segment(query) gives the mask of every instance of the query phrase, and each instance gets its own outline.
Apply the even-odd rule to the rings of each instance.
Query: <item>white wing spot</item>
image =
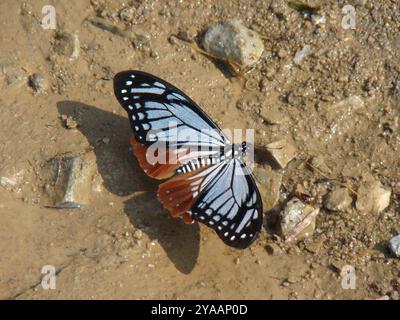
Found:
[[[126,81],[126,85],[130,86],[131,84],[132,86],[132,81]]]
[[[128,100],[128,97],[123,97],[124,102],[125,101]]]
[[[156,82],[152,85],[158,86],[156,87],[166,88],[164,84],[163,86],[163,84],[159,82]]]
[[[126,93],[128,91],[126,89],[122,89],[121,92],[122,93]]]
[[[131,89],[131,93],[145,93],[160,94],[164,93],[165,90],[160,88],[154,87],[153,88],[147,87],[141,88],[133,88]]]

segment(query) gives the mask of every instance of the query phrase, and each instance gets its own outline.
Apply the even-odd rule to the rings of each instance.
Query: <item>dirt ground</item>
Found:
[[[387,250],[387,241],[400,232],[400,62],[400,9],[398,1],[324,1],[319,11],[327,21],[317,25],[282,1],[213,1],[147,0],[35,1],[3,0],[0,4],[0,108],[0,179],[0,298],[5,299],[376,299],[400,299],[400,261]],[[150,72],[174,84],[188,94],[223,128],[254,128],[256,149],[283,137],[291,140],[299,152],[285,169],[272,169],[283,177],[279,192],[281,201],[300,186],[314,200],[313,205],[320,208],[314,233],[307,239],[286,243],[264,228],[258,240],[248,249],[240,251],[228,247],[208,228],[171,219],[156,198],[158,182],[147,177],[139,167],[130,150],[129,139],[131,131],[126,114],[113,95],[112,76],[127,68]],[[257,67],[243,77],[231,77],[223,64],[203,55],[181,39],[183,34],[191,38],[209,25],[225,18],[237,18],[263,37],[265,51]],[[95,158],[96,171],[88,202],[82,209],[68,210],[51,209],[41,168],[50,159],[66,152]],[[390,205],[380,213],[365,213],[356,208],[357,191],[369,178],[378,181],[391,192]],[[323,199],[327,192],[343,185],[352,190],[353,204],[343,212],[332,212],[324,208]],[[42,7],[49,4],[56,8],[56,30],[42,29]],[[355,30],[342,28],[342,6],[352,4],[357,12]],[[340,268],[345,265],[355,266],[356,284],[354,289],[343,288]],[[54,266],[57,273],[55,289],[45,290],[41,284],[45,264]],[[341,110],[335,107],[355,95],[362,100],[361,108]],[[307,44],[311,46],[311,53],[299,64],[293,63],[293,56]],[[279,123],[272,125],[259,116],[273,111],[279,114]],[[119,28],[106,30],[91,22],[95,17]],[[71,52],[68,40],[67,34],[79,40],[79,52]],[[35,89],[32,80],[33,73],[43,76],[43,85]],[[306,162],[312,158],[317,159],[321,170],[313,170]],[[70,117],[78,126],[66,126],[62,115]],[[271,244],[277,248],[272,255],[265,247]],[[265,212],[266,227],[270,212]]]

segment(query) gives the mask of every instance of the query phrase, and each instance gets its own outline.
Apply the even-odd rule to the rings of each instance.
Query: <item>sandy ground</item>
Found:
[[[400,287],[400,261],[387,250],[387,241],[400,232],[400,160],[399,110],[400,84],[400,7],[396,1],[327,1],[320,8],[327,22],[317,26],[281,1],[93,1],[25,1],[3,0],[0,4],[0,108],[0,174],[4,183],[0,190],[0,298],[5,299],[206,299],[374,299],[382,297],[398,300]],[[299,153],[284,170],[273,169],[282,176],[281,200],[299,184],[314,200],[313,206],[321,208],[313,235],[307,239],[285,244],[264,228],[258,240],[248,250],[240,251],[226,247],[209,228],[171,219],[156,199],[157,182],[145,176],[131,153],[129,143],[130,129],[126,114],[113,96],[112,78],[115,73],[127,69],[138,69],[153,73],[179,87],[196,101],[222,128],[255,128],[257,148],[284,137],[292,141]],[[201,32],[207,25],[226,18],[240,18],[243,23],[263,36],[265,52],[258,66],[245,77],[231,77],[222,64],[204,56],[174,36],[184,30],[189,37]],[[81,210],[59,210],[47,207],[49,199],[41,169],[48,160],[65,152],[94,158],[96,173],[87,204]],[[343,212],[331,212],[323,208],[322,200],[327,191],[344,185],[356,191],[371,178],[392,192],[389,207],[379,213],[365,213],[356,208],[357,193],[350,193],[354,203]],[[57,30],[44,30],[40,24],[42,7],[48,3],[56,8]],[[345,30],[341,27],[342,7],[349,2],[356,8],[356,30]],[[43,290],[41,269],[46,265],[53,265],[57,271],[56,289]],[[355,266],[356,289],[343,289],[340,268],[344,265]],[[63,34],[76,34],[80,43],[79,55],[72,60],[70,49],[63,41]],[[127,32],[121,35],[100,28],[89,21],[97,16]],[[337,110],[337,104],[352,96],[358,96],[363,102],[361,108]],[[294,54],[307,44],[311,46],[311,54],[298,65],[293,63]],[[29,84],[29,77],[36,73],[44,77],[44,89],[38,93]],[[280,124],[270,125],[259,116],[278,109]],[[327,178],[305,164],[312,157],[317,158]],[[60,115],[69,116],[78,124],[78,128],[67,129]],[[280,252],[271,255],[266,249],[267,244],[279,246]]]

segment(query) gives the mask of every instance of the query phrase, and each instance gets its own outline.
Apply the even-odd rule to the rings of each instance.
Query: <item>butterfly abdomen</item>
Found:
[[[176,170],[177,175],[178,174],[182,174],[194,171],[204,167],[216,164],[229,159],[223,152],[219,152],[216,156],[201,157],[194,159],[188,161]]]
[[[204,158],[198,158],[187,162],[176,170],[176,173],[180,174],[185,173],[191,172],[203,167],[220,162],[221,161],[219,158],[213,157],[208,157],[206,158],[202,157]]]

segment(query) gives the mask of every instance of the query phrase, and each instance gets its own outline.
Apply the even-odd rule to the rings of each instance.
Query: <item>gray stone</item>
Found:
[[[96,171],[95,158],[94,153],[88,153],[83,156],[78,156],[71,154],[59,155],[49,160],[42,168],[42,179],[47,182],[46,192],[53,204],[52,207],[65,209],[79,208],[83,205],[88,203],[91,190],[92,190],[92,181]]]
[[[326,209],[333,211],[343,211],[347,209],[351,204],[352,203],[352,199],[347,189],[345,188],[340,188],[329,192],[329,193],[324,200],[324,205]]]
[[[397,257],[400,257],[400,235],[398,235],[394,237],[389,241],[389,248],[392,253]]]
[[[364,100],[358,96],[354,96],[356,95],[352,96],[351,96],[339,102],[335,105],[334,104],[333,109],[343,109],[347,110],[352,109],[354,110],[362,108],[364,105]]]
[[[119,17],[124,21],[131,22],[134,18],[135,12],[135,8],[130,6],[122,9],[119,13]]]
[[[297,64],[301,64],[301,63],[311,52],[311,46],[309,45],[305,45],[301,50],[297,51],[293,59],[294,63]]]
[[[61,115],[61,119],[66,129],[74,129],[78,127],[78,123],[70,116],[65,115]]]
[[[284,139],[270,143],[266,146],[267,151],[272,159],[278,164],[280,168],[285,168],[288,163],[295,157],[296,153],[296,149],[288,140]]]
[[[326,22],[326,17],[322,15],[314,14],[312,15],[311,16],[311,21],[315,24],[317,25],[321,24],[325,24]]]
[[[45,79],[44,79],[43,75],[36,73],[35,73],[29,76],[29,84],[36,92],[40,92],[45,91],[46,87]]]
[[[366,213],[379,213],[388,207],[390,203],[391,191],[387,189],[383,188],[382,184],[378,181],[369,181],[363,183],[359,188],[357,192],[358,196],[357,198],[356,205],[357,210]]]
[[[264,50],[264,45],[262,40],[257,33],[245,27],[240,20],[234,19],[228,19],[211,26],[206,31],[202,40],[202,45],[204,49],[214,57],[234,64],[241,69],[246,69],[256,64],[259,60]]]
[[[280,188],[282,181],[282,174],[278,172],[273,171],[271,167],[264,168],[260,167],[257,167],[252,170],[258,184],[259,189],[263,203],[264,210],[269,210],[274,207],[275,207],[279,200],[280,194]]]
[[[5,88],[18,87],[23,83],[24,77],[21,71],[16,67],[10,64],[5,63],[0,65],[0,76],[3,80],[4,86]]]
[[[141,240],[143,236],[143,232],[142,231],[138,229],[138,230],[135,231],[133,235],[133,237],[137,240]]]
[[[287,242],[291,241],[295,239],[299,239],[308,237],[313,234],[315,227],[315,219],[319,212],[319,208],[314,208],[303,203],[297,198],[293,198],[293,199],[289,201],[281,214],[281,231],[282,235]]]
[[[15,188],[22,182],[24,174],[25,174],[24,170],[19,170],[12,168],[7,167],[3,167],[0,172],[0,186],[9,191],[13,190]]]

